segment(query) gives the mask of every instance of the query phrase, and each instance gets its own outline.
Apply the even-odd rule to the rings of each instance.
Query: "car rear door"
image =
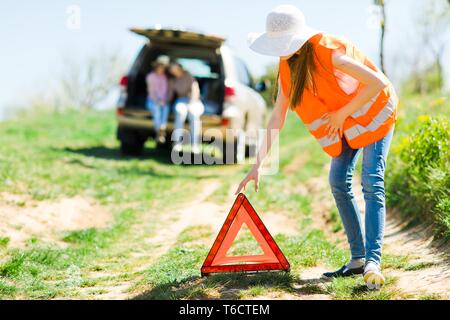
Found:
[[[172,29],[160,29],[156,28],[152,29],[135,28],[131,28],[130,31],[143,36],[147,37],[150,41],[155,43],[176,44],[183,44],[199,46],[212,47],[219,48],[225,40],[224,38],[217,35],[211,34],[207,34],[184,30]]]

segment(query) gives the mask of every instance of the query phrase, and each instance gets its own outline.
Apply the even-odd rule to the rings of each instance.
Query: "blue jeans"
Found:
[[[164,129],[166,128],[168,118],[169,114],[169,106],[167,105],[162,106],[155,103],[152,99],[148,98],[147,97],[146,108],[152,113],[153,117],[154,125],[155,130]]]
[[[352,259],[365,258],[366,262],[371,261],[380,265],[386,213],[384,178],[387,157],[394,130],[394,126],[385,137],[361,149],[354,149],[350,148],[345,138],[343,139],[343,149],[341,155],[332,159],[329,177],[329,181],[334,198],[346,232],[349,245],[351,251]],[[358,157],[362,150],[363,155],[362,170],[362,190],[364,195],[365,205],[365,236],[360,214],[352,188],[352,180],[353,174]]]
[[[190,100],[189,98],[178,98],[175,102],[175,121],[174,128],[173,139],[176,143],[180,143],[183,135],[184,123],[188,117],[190,132],[191,146],[198,146],[201,129],[201,124],[200,115],[194,114],[188,110],[188,104]]]

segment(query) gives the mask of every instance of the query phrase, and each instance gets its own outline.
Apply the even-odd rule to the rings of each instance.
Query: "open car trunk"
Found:
[[[143,48],[129,76],[127,107],[133,108],[144,109],[147,96],[146,76],[152,69],[152,63],[161,55],[168,55],[171,61],[177,61],[197,79],[200,88],[201,99],[205,106],[205,114],[221,114],[223,105],[224,93],[224,72],[221,58],[218,49],[225,39],[219,37],[202,35],[197,33],[173,30],[139,29],[130,29],[136,33],[147,37],[152,41]],[[169,102],[172,110],[175,98]]]

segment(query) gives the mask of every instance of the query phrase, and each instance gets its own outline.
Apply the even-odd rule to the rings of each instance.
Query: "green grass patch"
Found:
[[[414,262],[416,263],[411,263],[407,264],[404,268],[405,271],[413,271],[420,270],[424,269],[429,268],[435,265],[435,263],[431,262]]]
[[[409,257],[407,256],[396,255],[390,254],[383,254],[382,261],[382,268],[402,269],[404,270],[409,264]]]
[[[347,278],[337,278],[328,284],[326,291],[330,294],[336,299],[341,300],[389,300],[395,297],[398,293],[394,288],[395,279],[388,277],[384,286],[379,290],[369,290],[365,284],[362,277],[351,277]]]
[[[188,245],[189,243],[203,240],[211,238],[213,236],[212,233],[211,227],[207,225],[197,225],[195,226],[187,227],[178,235],[177,240],[177,244],[184,245]]]
[[[0,280],[0,298],[8,297],[10,298],[14,297],[17,291],[17,288],[14,286],[9,284],[1,279]]]
[[[60,248],[44,245],[37,241],[29,242],[28,247],[24,249],[15,249],[10,251],[8,259],[0,265],[0,276],[16,284],[20,293],[32,298],[42,299],[55,297],[57,295],[70,295],[70,291],[82,284],[81,269],[89,266],[94,258],[105,254],[104,250],[119,238],[124,236],[124,233],[135,214],[132,210],[126,209],[116,219],[116,223],[110,228],[103,230],[90,229],[71,232],[65,235],[62,239],[74,245],[67,248]]]
[[[102,244],[99,246],[103,246],[105,245],[101,243],[101,238],[100,233],[97,229],[93,228],[89,228],[89,229],[73,231],[65,235],[62,239],[67,242],[75,243],[80,244],[96,244],[94,245]]]
[[[338,212],[337,208],[333,208],[329,213],[329,221],[331,224],[331,228],[332,232],[336,233],[342,230],[343,230],[343,225]]]
[[[422,295],[417,297],[418,300],[441,300],[442,298],[442,296],[438,294],[430,294],[426,295]]]
[[[8,237],[0,237],[0,247],[7,247],[10,241],[10,238]]]

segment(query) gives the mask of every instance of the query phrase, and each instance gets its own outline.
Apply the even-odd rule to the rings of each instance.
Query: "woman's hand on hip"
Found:
[[[254,182],[255,191],[258,192],[259,182],[259,168],[258,166],[254,166],[252,169],[246,176],[239,185],[235,193],[235,195],[239,194],[243,188],[245,192],[247,183],[253,180]]]
[[[344,113],[339,110],[336,111],[327,113],[322,116],[323,119],[328,119],[328,122],[325,128],[326,133],[328,138],[333,138],[337,133],[342,139],[343,133],[343,128],[344,122],[347,117]]]

